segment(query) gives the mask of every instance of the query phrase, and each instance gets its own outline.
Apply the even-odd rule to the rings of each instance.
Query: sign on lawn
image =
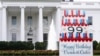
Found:
[[[84,10],[63,10],[62,21],[61,25],[62,25],[61,29],[60,38],[59,43],[60,41],[59,46],[59,52],[60,54],[58,55],[63,56],[93,56],[93,48],[92,44],[93,34],[90,30],[89,32],[89,29],[92,25],[92,16],[88,16],[86,15],[86,11]]]

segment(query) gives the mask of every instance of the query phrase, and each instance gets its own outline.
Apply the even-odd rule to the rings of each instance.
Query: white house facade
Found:
[[[48,41],[48,34],[50,30],[50,26],[52,19],[54,20],[54,24],[56,35],[58,37],[54,37],[56,38],[56,42],[60,41],[59,40],[59,34],[61,30],[61,19],[62,11],[65,9],[69,9],[67,10],[74,9],[79,9],[86,10],[87,16],[93,16],[93,22],[94,20],[93,24],[93,26],[95,30],[97,26],[99,28],[100,26],[98,23],[99,23],[99,20],[95,20],[95,19],[99,19],[100,17],[100,3],[98,2],[70,2],[58,0],[0,0],[0,6],[1,4],[0,9],[0,41],[31,41],[32,43],[39,42]],[[99,33],[100,28],[99,30],[98,28],[94,34],[94,37],[98,37],[100,35],[96,33]],[[52,40],[54,40],[53,38]]]

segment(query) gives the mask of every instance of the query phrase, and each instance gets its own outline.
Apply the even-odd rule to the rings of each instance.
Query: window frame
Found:
[[[48,16],[43,16],[43,22],[45,19],[47,22],[45,25],[44,21],[43,23],[44,26],[48,26]]]
[[[48,33],[43,33],[43,39],[44,43],[46,41],[48,41]]]
[[[16,16],[12,16],[11,19],[11,25],[15,26],[16,24],[17,26],[17,17]]]
[[[88,25],[93,25],[93,16],[88,16]]]
[[[27,16],[27,25],[32,26],[32,20],[33,22],[32,16]]]
[[[13,41],[17,41],[17,33],[11,33],[11,40]]]

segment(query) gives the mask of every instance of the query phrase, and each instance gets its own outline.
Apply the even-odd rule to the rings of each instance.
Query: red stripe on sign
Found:
[[[64,16],[67,17],[66,12],[66,10],[64,10]]]
[[[72,9],[71,12],[71,16],[74,17],[74,14]]]
[[[81,17],[80,14],[80,10],[78,10],[78,16]]]
[[[66,41],[71,42],[81,42],[79,41],[86,42],[90,42],[94,39],[88,37],[86,32],[86,37],[82,38],[79,32],[78,38],[75,38],[72,33],[72,37],[71,38],[67,38],[67,34],[65,32],[64,37],[63,39],[60,35],[60,39],[58,39],[62,42],[68,42]]]
[[[68,15],[68,14],[67,10],[64,10],[64,16],[67,17]]]

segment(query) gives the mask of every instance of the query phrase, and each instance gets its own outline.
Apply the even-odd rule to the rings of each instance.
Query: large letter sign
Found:
[[[89,27],[93,26],[92,25],[92,17],[88,16],[86,16],[85,12],[87,11],[81,10],[64,10],[63,13],[62,17],[62,21],[61,26],[62,24],[61,30],[59,42],[59,56],[93,56],[93,48],[92,44],[93,34],[92,32],[89,32]]]

